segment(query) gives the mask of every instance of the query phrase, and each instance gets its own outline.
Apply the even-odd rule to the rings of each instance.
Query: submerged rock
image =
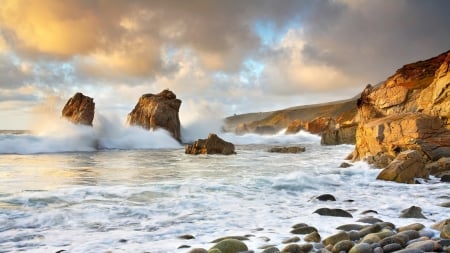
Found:
[[[227,155],[236,154],[234,144],[227,142],[220,138],[215,134],[210,133],[207,139],[200,139],[196,141],[192,144],[186,145],[185,150],[185,154],[191,154],[195,155],[200,154],[220,154]]]
[[[95,104],[93,101],[93,98],[86,96],[81,93],[76,93],[73,97],[68,100],[64,107],[62,111],[62,117],[63,117],[76,124],[79,124],[92,126],[93,118],[94,118]]]
[[[127,121],[129,125],[135,125],[140,126],[146,129],[153,129],[162,128],[168,131],[176,140],[181,141],[179,113],[179,109],[182,103],[180,99],[177,99],[175,94],[171,91],[166,89],[158,94],[143,94],[140,98],[134,109],[128,115]]]

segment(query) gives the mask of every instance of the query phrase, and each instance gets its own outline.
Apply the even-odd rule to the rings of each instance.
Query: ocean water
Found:
[[[357,219],[371,215],[399,226],[419,222],[428,226],[449,217],[449,210],[439,205],[450,200],[450,185],[433,178],[420,184],[407,185],[375,180],[379,170],[371,168],[364,162],[358,162],[345,169],[338,167],[353,149],[352,145],[320,146],[320,137],[303,132],[293,135],[278,134],[271,136],[219,134],[223,139],[236,143],[237,156],[204,155],[194,156],[184,154],[184,147],[174,141],[163,131],[148,132],[138,128],[121,127],[105,119],[96,129],[63,123],[39,133],[19,133],[3,132],[0,137],[0,252],[107,252],[188,252],[189,248],[178,249],[181,245],[209,248],[213,245],[211,241],[219,237],[235,235],[250,235],[246,243],[250,249],[260,252],[259,247],[270,244],[283,248],[282,240],[293,236],[290,232],[292,225],[302,222],[317,227],[323,238],[336,232],[336,227],[343,224],[356,223]],[[323,217],[312,212],[321,207],[340,208],[350,211],[354,218]],[[269,153],[268,148],[280,145],[303,145],[307,151],[299,154],[285,154]],[[427,219],[399,219],[400,211],[414,205],[421,207]],[[328,193],[334,195],[338,201],[319,202],[315,197]],[[188,240],[177,238],[187,233],[196,239]],[[374,210],[378,213],[361,214],[367,210]]]

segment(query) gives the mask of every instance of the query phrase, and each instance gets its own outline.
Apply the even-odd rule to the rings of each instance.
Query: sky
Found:
[[[0,129],[29,129],[44,111],[60,113],[65,102],[77,91],[93,97],[96,104],[96,114],[113,114],[124,120],[142,94],[159,92],[164,89],[170,89],[183,101],[180,111],[181,122],[190,115],[214,115],[222,117],[234,114],[281,109],[286,107],[345,99],[355,96],[369,83],[375,84],[386,79],[404,64],[432,57],[450,49],[450,14],[450,1],[446,0],[267,0],[154,0],[150,1],[142,0],[2,0],[0,6]]]

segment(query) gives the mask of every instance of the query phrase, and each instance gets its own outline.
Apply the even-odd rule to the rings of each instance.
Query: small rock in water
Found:
[[[195,239],[195,237],[189,234],[184,234],[186,235],[182,235],[177,238],[182,239],[188,240]]]
[[[342,168],[347,168],[353,166],[353,165],[346,162],[342,162],[344,163],[341,163],[339,167]]]
[[[383,222],[383,221],[377,218],[371,217],[364,217],[359,219],[358,218],[357,222],[367,223],[369,224],[373,224],[381,222]]]
[[[443,202],[445,203],[441,203],[439,206],[443,207],[450,208],[450,202]]]
[[[283,245],[284,244],[294,243],[297,242],[301,240],[298,236],[294,236],[296,237],[292,237],[282,241]]]
[[[294,228],[308,227],[309,226],[305,223],[298,223],[294,225],[291,227]]]
[[[336,199],[333,195],[329,194],[324,194],[317,197],[317,199],[321,201],[336,201]]]
[[[192,246],[186,245],[182,245],[177,248],[178,249],[189,248]]]
[[[351,218],[353,217],[351,214],[344,210],[340,209],[321,208],[313,212],[322,216],[326,216],[343,217],[347,217]]]
[[[315,227],[307,226],[305,227],[301,227],[295,228],[289,232],[293,233],[291,234],[308,234],[313,232],[317,232],[318,231]]]
[[[414,206],[412,206],[408,208],[401,211],[400,219],[401,218],[421,218],[426,219],[426,217],[422,214],[422,210],[420,207]]]
[[[293,146],[295,147],[274,147],[269,150],[269,152],[276,153],[301,153],[306,151],[305,147]]]

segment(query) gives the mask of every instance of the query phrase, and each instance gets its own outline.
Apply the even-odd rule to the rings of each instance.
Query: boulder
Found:
[[[428,178],[428,173],[425,169],[425,164],[423,159],[417,150],[409,150],[401,153],[397,156],[395,160],[390,163],[386,168],[381,171],[377,177],[377,179],[388,181],[395,181],[395,182],[412,184],[415,183],[415,178]]]
[[[186,145],[185,150],[185,154],[191,154],[195,155],[200,154],[220,154],[227,155],[236,154],[235,150],[235,146],[231,143],[227,142],[220,138],[216,134],[210,133],[207,139],[200,139],[196,141],[192,144]]]
[[[215,249],[219,250],[219,252],[224,253],[236,253],[246,251],[248,250],[248,246],[247,248],[246,244],[239,240],[233,239],[226,239],[219,242],[210,249],[208,250],[211,251]]]
[[[336,123],[334,118],[329,117],[318,117],[307,123],[305,125],[305,130],[313,134],[321,134],[324,132],[335,128]]]
[[[293,146],[289,147],[274,147],[269,150],[269,152],[274,153],[301,153],[306,151],[305,147]]]
[[[426,165],[426,170],[428,170],[430,174],[431,175],[439,177],[441,177],[441,178],[447,175],[450,175],[450,157],[443,157],[438,160],[434,162],[430,163]]]
[[[176,140],[181,141],[179,113],[179,109],[182,103],[180,99],[177,99],[175,94],[171,91],[166,89],[158,94],[143,94],[140,98],[134,109],[128,115],[127,121],[129,125],[135,125],[140,126],[146,129],[155,129],[162,128],[168,131]]]
[[[422,210],[420,207],[414,206],[412,206],[408,208],[401,211],[400,219],[401,218],[413,218],[420,219],[418,218],[426,219],[426,217],[422,214]],[[408,231],[416,231],[414,230],[405,230]],[[402,232],[404,232],[403,230]]]
[[[93,98],[84,95],[78,92],[71,98],[67,102],[64,107],[62,111],[62,117],[63,117],[76,124],[79,124],[92,126],[93,118],[94,118],[95,104],[93,101]]]
[[[321,144],[324,145],[330,145],[351,144],[355,144],[356,140],[356,136],[357,124],[348,124],[350,125],[345,125],[341,126],[336,129],[331,129],[326,131],[322,133]]]

